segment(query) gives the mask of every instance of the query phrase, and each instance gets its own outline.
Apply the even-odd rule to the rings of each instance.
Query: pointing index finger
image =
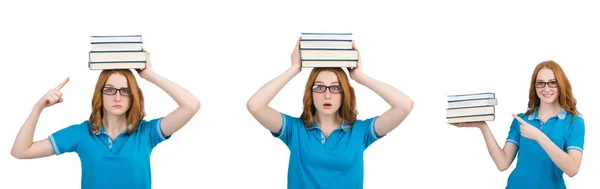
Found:
[[[63,88],[65,84],[69,81],[69,77],[67,77],[64,81],[59,84],[55,89],[58,90],[62,89],[62,86]]]
[[[527,123],[521,118],[515,114],[512,114],[513,117],[523,124]]]

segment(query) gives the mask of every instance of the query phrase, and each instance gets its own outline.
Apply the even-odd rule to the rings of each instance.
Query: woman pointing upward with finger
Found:
[[[500,171],[505,171],[511,164],[518,153],[518,159],[516,167],[508,178],[507,189],[536,188],[547,188],[562,189],[567,188],[563,179],[563,173],[573,178],[577,173],[581,165],[584,142],[585,128],[584,120],[576,108],[576,102],[571,89],[571,84],[560,66],[553,61],[544,61],[537,65],[533,73],[530,84],[528,110],[523,113],[514,116],[504,148],[500,148],[493,136],[486,122],[452,124],[459,127],[477,127],[481,129],[491,157]]]
[[[41,112],[46,108],[56,104],[62,102],[62,94],[60,90],[69,80],[63,82],[56,88],[52,89],[36,103],[31,113],[23,125],[17,136],[11,152],[12,156],[19,159],[29,159],[46,157],[54,154],[58,155],[70,152],[76,152],[80,158],[82,174],[81,188],[88,189],[94,188],[129,189],[151,189],[150,154],[155,146],[171,137],[171,135],[183,127],[198,112],[200,105],[199,100],[180,86],[160,76],[151,69],[151,63],[146,51],[146,68],[142,70],[137,70],[140,77],[154,84],[165,91],[179,106],[166,116],[145,121],[144,98],[141,90],[132,71],[127,69],[111,70],[103,70],[100,74],[93,92],[92,103],[92,111],[89,118],[81,123],[72,125],[55,132],[45,139],[33,142],[34,131]]]

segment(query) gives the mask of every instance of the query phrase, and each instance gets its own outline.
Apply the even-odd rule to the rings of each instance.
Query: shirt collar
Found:
[[[350,125],[349,125],[342,121],[342,123],[339,129],[343,129],[341,130],[345,132],[350,129]],[[319,128],[317,124],[316,125],[316,121],[313,121],[313,126],[312,128],[308,128],[308,130],[313,130],[311,129]]]
[[[538,108],[535,108],[534,112],[528,116],[528,120],[539,119],[538,114]],[[560,112],[558,113],[557,117],[562,120],[566,118],[567,112],[563,109],[565,108],[561,108]]]
[[[106,133],[103,127],[101,125],[99,128],[99,132],[94,132],[94,135],[106,134]],[[128,130],[131,130],[132,129],[132,125],[130,125],[132,124],[128,125]]]

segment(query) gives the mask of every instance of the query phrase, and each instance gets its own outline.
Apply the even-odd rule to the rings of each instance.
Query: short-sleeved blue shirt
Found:
[[[363,162],[363,151],[374,142],[384,136],[379,136],[375,133],[374,126],[375,121],[378,116],[364,120],[357,120],[352,126],[343,124],[326,138],[315,122],[313,122],[314,128],[307,129],[301,118],[291,116],[281,113],[283,121],[282,127],[279,133],[272,133],[274,137],[281,139],[288,147],[290,151],[290,155],[288,171],[288,189],[338,188],[351,189],[363,188],[364,169]]]
[[[93,134],[91,125],[89,121],[85,121],[80,124],[75,124],[60,130],[54,133],[48,137],[51,143],[56,155],[58,155],[69,152],[76,152],[80,158],[82,174],[81,189],[147,189],[151,188],[151,180],[150,157],[152,150],[156,145],[169,138],[163,135],[160,125],[162,117],[150,121],[142,120],[139,124],[138,129],[132,134],[123,133],[117,136],[114,140],[100,127],[100,132]]]
[[[520,122],[514,118],[506,141],[519,146],[517,163],[516,167],[510,175],[507,182],[506,189],[532,189],[536,188],[561,189],[565,189],[566,187],[563,177],[563,172],[550,158],[540,144],[533,140],[520,136]],[[526,122],[539,129],[545,134],[560,148],[567,153],[570,150],[578,150],[583,152],[585,131],[585,125],[582,117],[569,113],[562,109],[558,115],[550,118],[544,123],[539,119],[537,109],[533,113],[526,116],[522,113],[518,115]]]

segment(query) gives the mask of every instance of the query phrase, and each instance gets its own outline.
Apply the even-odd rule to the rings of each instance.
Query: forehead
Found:
[[[329,84],[339,82],[336,74],[332,72],[328,71],[322,71],[317,75],[315,83],[319,82],[320,83]]]
[[[123,75],[116,73],[114,73],[109,76],[107,81],[105,85],[111,85],[117,88],[128,87],[127,78]]]
[[[552,70],[545,68],[538,71],[537,80],[544,80],[542,81],[554,80],[555,78],[554,72]]]

